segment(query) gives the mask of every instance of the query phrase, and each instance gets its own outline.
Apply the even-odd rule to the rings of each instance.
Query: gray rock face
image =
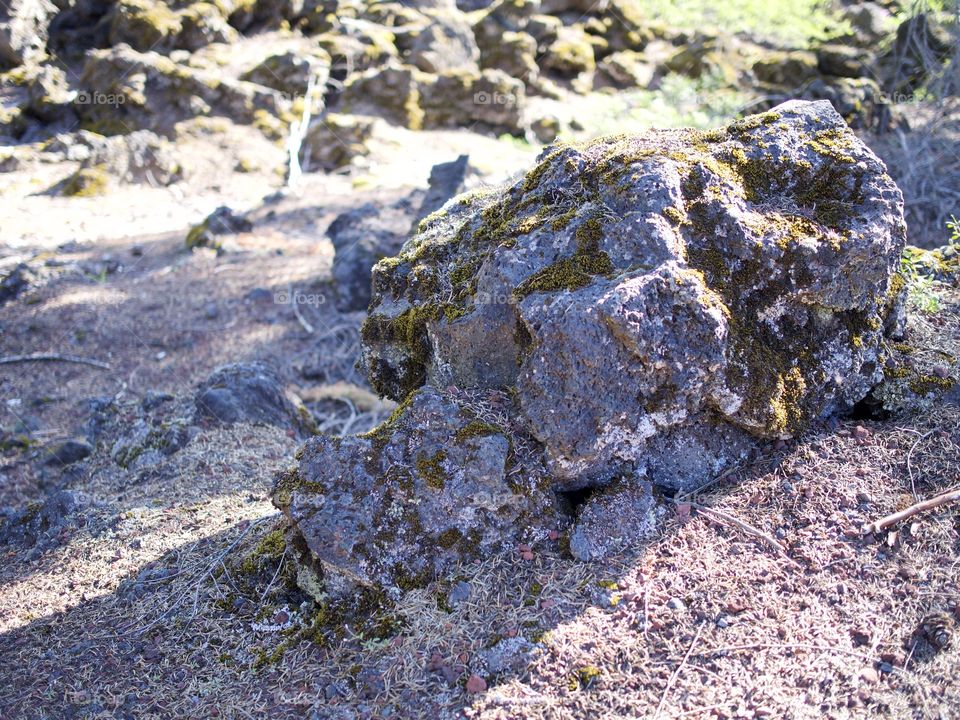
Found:
[[[343,595],[358,586],[377,586],[392,595],[409,588],[423,585],[466,558],[479,556],[514,541],[518,529],[531,534],[554,516],[554,498],[535,457],[526,457],[511,428],[500,428],[479,420],[470,405],[431,388],[424,388],[412,395],[405,409],[381,427],[365,435],[340,438],[318,436],[305,444],[296,472],[278,481],[273,500],[293,522],[306,544],[316,573],[322,577],[326,592]]]
[[[390,421],[365,436],[312,439],[304,448],[298,470],[278,481],[273,500],[289,517],[302,541],[300,586],[337,595],[368,584],[392,594],[417,586],[506,542],[532,541],[565,524],[563,492],[594,490],[578,509],[569,540],[575,558],[592,560],[652,536],[660,513],[650,485],[689,489],[703,485],[769,438],[789,437],[817,418],[860,401],[882,376],[877,349],[894,300],[890,282],[904,244],[902,196],[878,159],[855,137],[828,103],[791,102],[715,131],[659,131],[552,148],[524,178],[506,186],[459,196],[426,219],[398,256],[374,267],[373,300],[362,334],[364,358],[374,389],[403,402]]]
[[[309,435],[314,431],[315,423],[301,401],[286,389],[274,371],[262,363],[237,363],[219,367],[199,386],[195,400],[197,418],[226,424],[241,423],[259,423],[291,428],[302,435]]]
[[[364,357],[375,390],[399,400],[421,385],[517,389],[522,423],[544,447],[555,488],[566,489],[602,484],[623,472],[682,489],[700,485],[733,462],[761,438],[790,437],[816,418],[854,404],[880,377],[877,358],[891,276],[904,243],[902,197],[880,161],[851,133],[829,103],[790,102],[717,131],[659,131],[555,148],[525,177],[511,186],[460,197],[429,219],[398,257],[381,262],[374,270],[374,299],[363,333]]]
[[[335,250],[332,272],[336,284],[337,306],[342,311],[366,310],[371,298],[371,269],[380,259],[394,255],[407,239],[415,208],[410,198],[403,199],[384,208],[370,202],[341,214],[331,224],[327,231]]]
[[[480,53],[470,25],[461,12],[430,12],[430,21],[426,28],[417,35],[410,52],[409,61],[421,70],[434,73],[451,70],[459,70],[476,71]]]
[[[47,28],[51,19],[56,13],[57,9],[52,2],[45,0],[11,0],[0,4],[0,61],[14,65],[19,65],[44,55],[47,37]]]

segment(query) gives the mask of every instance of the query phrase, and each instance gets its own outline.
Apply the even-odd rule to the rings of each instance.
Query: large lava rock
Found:
[[[586,144],[552,148],[528,174],[513,185],[460,197],[426,220],[399,256],[376,265],[370,317],[363,330],[364,358],[375,390],[399,400],[421,385],[515,389],[525,426],[544,447],[558,487],[570,489],[602,483],[621,473],[645,475],[655,483],[686,488],[703,483],[761,439],[789,437],[825,414],[852,406],[881,378],[877,359],[891,278],[905,241],[901,194],[879,159],[849,130],[829,103],[793,101],[715,131],[669,130],[604,138]]]
[[[403,402],[392,420],[365,437],[311,439],[296,471],[279,483],[273,498],[293,522],[305,562],[300,584],[333,592],[369,584],[391,592],[427,581],[456,563],[485,553],[501,542],[536,539],[548,528],[563,527],[554,499],[586,497],[569,536],[571,553],[590,560],[654,534],[658,514],[650,484],[689,489],[707,482],[767,439],[790,437],[827,413],[851,407],[882,377],[877,348],[897,294],[890,281],[906,239],[901,194],[878,158],[857,139],[827,102],[793,102],[714,131],[665,130],[555,147],[514,184],[459,196],[425,219],[398,256],[375,265],[370,314],[362,330],[363,358],[376,391]]]

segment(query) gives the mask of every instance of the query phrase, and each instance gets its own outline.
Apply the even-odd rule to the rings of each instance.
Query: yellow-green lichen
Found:
[[[443,469],[443,462],[446,458],[446,451],[440,450],[430,456],[422,454],[415,461],[415,466],[419,475],[426,483],[430,487],[441,491],[445,486],[448,476],[447,472]]]
[[[458,429],[455,435],[455,440],[457,444],[461,444],[465,441],[472,438],[497,434],[502,434],[503,432],[499,427],[479,420],[474,420]]]
[[[109,185],[109,174],[106,165],[102,164],[86,168],[81,168],[68,178],[63,187],[63,195],[74,197],[95,197],[105,194]]]

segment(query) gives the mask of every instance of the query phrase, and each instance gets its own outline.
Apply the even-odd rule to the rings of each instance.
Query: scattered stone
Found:
[[[349,112],[379,116],[392,123],[412,129],[453,127],[480,122],[497,131],[516,132],[523,130],[523,109],[525,105],[525,92],[523,83],[498,70],[484,70],[477,73],[448,71],[435,75],[425,73],[411,66],[390,63],[349,77],[340,100],[341,106]]]
[[[189,427],[182,421],[167,423],[156,426],[139,418],[117,438],[110,451],[111,458],[121,467],[133,471],[137,471],[156,466],[181,449],[189,442],[191,436]]]
[[[454,586],[448,595],[447,601],[449,606],[453,608],[469,599],[472,591],[471,585],[465,581],[459,581]]]
[[[63,466],[70,465],[86,458],[94,451],[93,446],[83,438],[71,438],[53,443],[44,448],[41,454],[41,461],[44,465]]]
[[[869,69],[875,60],[861,49],[839,44],[826,44],[817,49],[816,54],[818,61],[818,67],[822,74],[841,77],[854,78],[864,77],[869,74]]]
[[[289,51],[269,56],[241,76],[242,80],[256,83],[295,96],[304,96],[311,78],[317,87],[324,87],[329,78],[331,59],[327,52],[319,48],[312,48],[308,54],[301,51]]]
[[[618,481],[592,495],[579,507],[569,541],[570,552],[577,560],[588,561],[603,558],[618,550],[637,547],[638,543],[655,535],[659,520],[665,513],[663,506],[655,502],[649,485],[628,481]]]
[[[72,105],[86,128],[104,134],[125,134],[137,129],[150,129],[162,132],[170,131],[177,122],[201,115],[221,115],[239,123],[250,124],[265,115],[275,118],[289,109],[292,100],[273,89],[223,76],[222,72],[211,69],[199,69],[180,64],[155,52],[138,52],[124,43],[110,48],[90,51],[80,79],[81,91]]]
[[[0,273],[0,306],[18,297],[21,293],[25,291],[35,279],[35,275],[26,263],[18,263],[8,270],[4,272]]]
[[[395,255],[408,237],[411,223],[414,217],[414,202],[409,198],[404,198],[399,201],[385,207],[379,204],[367,203],[360,207],[341,214],[331,224],[327,232],[335,250],[332,272],[336,284],[337,306],[342,311],[366,310],[371,298],[371,270],[378,260]]]
[[[558,33],[557,38],[553,41],[540,61],[541,66],[546,70],[565,77],[574,77],[582,73],[592,72],[596,68],[593,44],[581,26],[563,27]]]
[[[471,675],[466,682],[466,690],[468,693],[475,694],[483,692],[487,689],[487,684],[485,680],[477,675]]]
[[[303,148],[304,165],[308,168],[316,166],[325,171],[333,171],[351,164],[357,158],[364,157],[370,153],[369,142],[373,136],[378,121],[376,118],[338,113],[328,113],[311,125],[304,140]]]
[[[428,183],[428,188],[417,212],[412,230],[416,231],[420,221],[439,209],[452,198],[464,191],[468,166],[469,156],[461,155],[455,160],[435,165],[431,168]]]
[[[599,74],[612,86],[618,88],[647,88],[653,83],[656,72],[656,66],[649,62],[644,54],[630,50],[623,50],[614,53],[605,58],[598,66]]]
[[[192,227],[186,237],[186,244],[187,248],[206,247],[218,249],[222,247],[223,237],[242,232],[250,232],[253,226],[244,213],[238,212],[227,206],[219,206],[204,221]]]
[[[476,71],[480,52],[470,24],[462,13],[455,11],[426,11],[430,20],[428,26],[417,35],[408,56],[408,61],[421,70],[432,73],[448,71]]]
[[[815,53],[807,51],[769,51],[752,65],[753,71],[758,80],[762,82],[789,88],[797,88],[814,79],[818,73],[818,59]]]
[[[6,0],[0,7],[0,61],[17,66],[45,56],[47,35],[51,19],[56,15],[58,9],[54,3],[47,0]]]
[[[74,516],[90,504],[89,498],[83,493],[67,490],[60,490],[49,496],[42,504],[36,503],[29,505],[21,511],[8,513],[6,518],[0,516],[0,544],[19,544],[29,547],[46,544],[55,539],[56,532],[63,528]]]
[[[297,396],[286,390],[277,374],[265,364],[257,362],[227,364],[217,369],[199,387],[195,397],[196,417],[224,424],[246,423],[271,425],[296,431],[301,437],[314,434],[316,426],[315,421]]]

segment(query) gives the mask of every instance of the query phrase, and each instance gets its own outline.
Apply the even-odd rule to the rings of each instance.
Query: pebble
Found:
[[[487,683],[483,678],[477,675],[471,675],[466,682],[466,689],[468,693],[474,694],[482,692],[487,689]]]
[[[862,681],[867,684],[875,684],[879,682],[879,674],[873,667],[865,667],[860,672],[859,676]]]
[[[675,610],[682,610],[686,609],[686,605],[681,599],[677,598],[671,598],[667,604],[668,607]]]
[[[448,596],[448,604],[450,607],[454,607],[469,599],[472,590],[470,584],[465,581],[460,581],[452,588]]]
[[[205,318],[210,319],[214,319],[219,316],[219,311],[217,306],[214,302],[209,302],[204,305],[203,311]]]

